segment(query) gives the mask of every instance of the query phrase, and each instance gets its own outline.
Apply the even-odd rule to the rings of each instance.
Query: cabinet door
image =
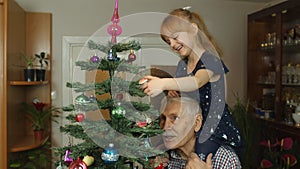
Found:
[[[248,97],[252,102],[252,104],[256,111],[260,116],[264,116],[264,112],[270,112],[272,117],[279,121],[284,121],[290,124],[294,124],[290,113],[293,113],[296,106],[300,105],[300,18],[299,1],[289,1],[255,13],[248,16],[248,80],[247,85]]]
[[[248,75],[248,86],[247,84],[248,97],[251,101],[255,108],[261,109],[263,111],[267,110],[274,111],[275,100],[276,74],[275,70],[276,58],[276,52],[277,24],[276,15],[269,15],[256,19],[255,19],[248,22],[248,61],[247,69]]]
[[[300,14],[299,5],[292,8],[287,9],[282,11],[281,16],[282,14],[282,66],[281,64],[282,72],[282,95],[281,99],[284,104],[285,102],[285,109],[283,109],[283,117],[285,121],[292,124],[293,122],[291,115],[295,110],[295,107],[300,104],[300,17],[299,19]]]

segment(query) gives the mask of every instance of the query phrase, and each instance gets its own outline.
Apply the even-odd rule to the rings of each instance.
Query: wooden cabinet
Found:
[[[21,103],[31,103],[34,98],[38,98],[40,101],[51,105],[51,62],[52,48],[51,44],[52,34],[52,15],[48,13],[36,13],[24,11],[14,0],[4,0],[1,4],[1,15],[3,16],[1,22],[1,30],[3,30],[3,34],[1,36],[1,56],[1,70],[0,68],[1,82],[0,89],[2,94],[0,107],[1,109],[0,121],[1,129],[0,168],[8,168],[8,163],[17,151],[24,151],[36,148],[43,144],[46,140],[50,140],[49,136],[40,142],[34,142],[33,132],[26,120],[25,114],[22,111]],[[38,54],[41,52],[46,52],[50,63],[46,75],[46,81],[38,82],[30,82],[24,81],[24,76],[23,69],[17,65],[22,65],[21,54],[24,53],[30,56],[34,56],[34,54]]]
[[[300,133],[300,128],[295,128],[291,115],[294,111],[294,107],[289,103],[300,104],[300,16],[300,1],[296,0],[290,0],[248,15],[248,39],[247,62],[247,97],[250,99],[253,110],[256,114],[262,118],[268,118],[268,121],[274,121],[274,125],[278,125],[278,122],[290,126]],[[292,130],[290,127],[286,127],[286,131]]]

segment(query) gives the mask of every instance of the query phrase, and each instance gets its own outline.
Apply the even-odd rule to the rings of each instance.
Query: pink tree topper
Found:
[[[122,28],[117,24],[121,21],[120,20],[118,12],[118,0],[115,1],[115,6],[113,15],[111,19],[112,23],[112,24],[107,27],[107,32],[112,36],[111,43],[116,44],[117,42],[116,37],[120,35],[122,32]]]

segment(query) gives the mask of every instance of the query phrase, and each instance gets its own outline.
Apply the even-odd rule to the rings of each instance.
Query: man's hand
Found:
[[[212,169],[212,154],[210,153],[207,157],[206,162],[203,161],[199,158],[197,154],[194,153],[193,152],[187,162],[186,167],[186,169]]]
[[[168,96],[171,97],[180,97],[180,94],[176,91],[171,90],[169,91],[168,92]]]

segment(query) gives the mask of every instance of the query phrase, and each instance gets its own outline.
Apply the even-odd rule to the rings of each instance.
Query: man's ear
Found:
[[[201,129],[202,125],[202,115],[200,114],[199,113],[196,117],[195,126],[194,131],[197,132]]]

